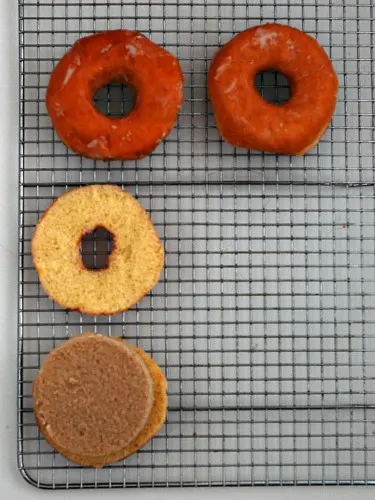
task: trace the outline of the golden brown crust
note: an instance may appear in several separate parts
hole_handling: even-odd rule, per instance
[[[150,291],[159,279],[164,260],[164,253],[160,240],[148,215],[138,201],[129,194],[116,186],[106,185],[92,185],[69,191],[54,201],[42,216],[35,230],[31,245],[34,264],[43,287],[49,296],[64,308],[92,315],[113,314],[129,309]],[[85,268],[81,260],[79,244],[84,235],[99,227],[103,227],[113,235],[114,247],[108,259],[108,267],[98,272]]]
[[[144,428],[129,446],[124,451],[126,457],[136,452],[158,433],[166,419],[167,411],[167,382],[165,377],[159,366],[139,347],[134,347],[135,350],[145,363],[149,371],[154,383],[154,401],[148,421]]]
[[[151,412],[155,406],[154,399],[155,394],[153,377],[142,356],[126,343],[119,343],[116,339],[89,333],[72,338],[51,352],[45,360],[33,385],[34,411],[39,428],[48,442],[61,454],[79,464],[99,467],[124,457],[127,449],[148,424]]]
[[[47,109],[57,133],[66,146],[79,154],[90,158],[128,160],[140,158],[151,153],[162,139],[169,133],[175,122],[182,102],[183,75],[177,59],[171,54],[149,40],[141,34],[127,30],[115,30],[92,35],[79,39],[63,57],[52,72],[47,91],[46,100]],[[128,115],[120,118],[111,118],[98,112],[92,102],[95,92],[112,81],[121,81],[129,84],[136,92],[136,104]]]
[[[210,65],[208,77],[208,90],[213,106],[218,129],[223,138],[234,146],[257,150],[286,154],[303,154],[317,143],[328,126],[335,108],[338,80],[332,64],[324,50],[314,38],[292,27],[278,24],[267,24],[251,28],[239,34],[217,52]],[[274,105],[267,102],[259,95],[255,87],[254,80],[257,73],[271,69],[279,71],[287,77],[291,85],[291,99],[283,105]]]

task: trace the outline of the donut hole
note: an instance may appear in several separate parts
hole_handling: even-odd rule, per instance
[[[95,271],[99,271],[107,268],[109,263],[109,257],[113,250],[114,246],[114,240],[112,234],[104,228],[99,226],[91,232],[85,234],[82,238],[80,244],[80,253],[82,262],[86,269]]]
[[[112,82],[97,91],[94,96],[93,101],[97,111],[106,116],[113,118],[119,118],[128,115],[134,107],[136,99],[136,92],[132,87],[124,83]]]
[[[271,70],[262,71],[258,73],[255,78],[255,87],[256,89],[263,99],[272,104],[277,105],[284,105],[291,97],[291,91],[290,84],[286,76],[279,72],[271,69]]]

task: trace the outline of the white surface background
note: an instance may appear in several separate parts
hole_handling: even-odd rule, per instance
[[[39,491],[25,482],[18,473],[16,459],[16,381],[17,315],[17,228],[18,224],[17,211],[18,171],[18,89],[17,4],[16,0],[0,0],[0,84],[1,88],[0,113],[0,214],[2,229],[0,234],[0,392],[0,473],[1,495],[14,500],[24,498],[32,499],[44,498],[48,495],[57,498],[90,498],[103,495],[104,491],[64,492]],[[229,498],[255,498],[259,499],[282,498],[294,499],[303,496],[307,499],[319,496],[322,500],[337,498],[343,499],[355,496],[359,499],[373,498],[375,491],[371,488],[316,488],[285,487],[281,488],[225,489],[199,490],[181,489],[159,490],[153,491],[145,490],[126,492],[120,490],[106,491],[106,498],[123,498],[126,494],[135,499],[190,498]]]

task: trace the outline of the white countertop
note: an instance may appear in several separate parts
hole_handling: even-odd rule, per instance
[[[25,482],[17,470],[16,455],[16,388],[17,308],[17,280],[18,172],[18,50],[17,1],[0,0],[0,81],[2,98],[0,102],[0,216],[2,227],[0,235],[0,300],[2,305],[0,315],[0,388],[1,392],[0,419],[0,478],[3,496],[14,500],[25,498],[31,499],[44,498],[49,495],[59,498],[91,498],[97,495],[102,495],[103,491],[88,490],[84,492],[53,492],[39,491]],[[373,498],[374,492],[371,487],[365,488],[332,487],[324,488],[287,488],[263,488],[198,489],[193,491],[186,489],[133,490],[129,492],[114,490],[105,494],[107,498],[123,498],[125,494],[130,494],[133,499],[178,499],[195,497],[204,499],[217,498],[255,498],[259,499],[280,498],[297,499],[303,495],[306,499],[318,497],[328,499],[338,498],[342,499],[355,497],[362,499]]]

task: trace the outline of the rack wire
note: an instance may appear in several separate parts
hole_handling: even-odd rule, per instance
[[[29,482],[43,488],[67,488],[149,486],[344,484],[375,484],[375,291],[374,100],[375,96],[374,19],[375,10],[372,0],[226,0],[136,1],[20,0],[20,181],[18,419],[18,455],[20,472]],[[175,129],[150,157],[134,162],[104,162],[82,159],[66,149],[55,134],[43,103],[49,76],[57,61],[77,38],[86,34],[121,27],[138,30],[179,57],[185,76],[185,101]],[[73,465],[52,450],[40,436],[32,413],[31,384],[45,355],[70,336],[87,330],[123,337],[144,347],[164,370],[169,382],[169,408],[166,426],[143,450],[126,460],[97,471]],[[206,90],[206,71],[214,51],[239,31],[268,21],[293,25],[316,37],[332,58],[340,80],[340,95],[332,124],[317,148],[304,157],[279,156],[235,149],[219,140]],[[164,276],[151,294],[128,313],[111,317],[88,317],[63,310],[49,300],[40,285],[30,257],[30,242],[37,220],[53,199],[68,189],[89,183],[115,183],[133,193],[150,213],[167,250]],[[112,114],[123,113],[125,87],[110,85],[95,97],[99,108]],[[258,77],[258,87],[272,100],[287,99],[287,87],[272,72]],[[103,241],[93,235],[83,251],[96,254],[95,244],[104,253]]]

